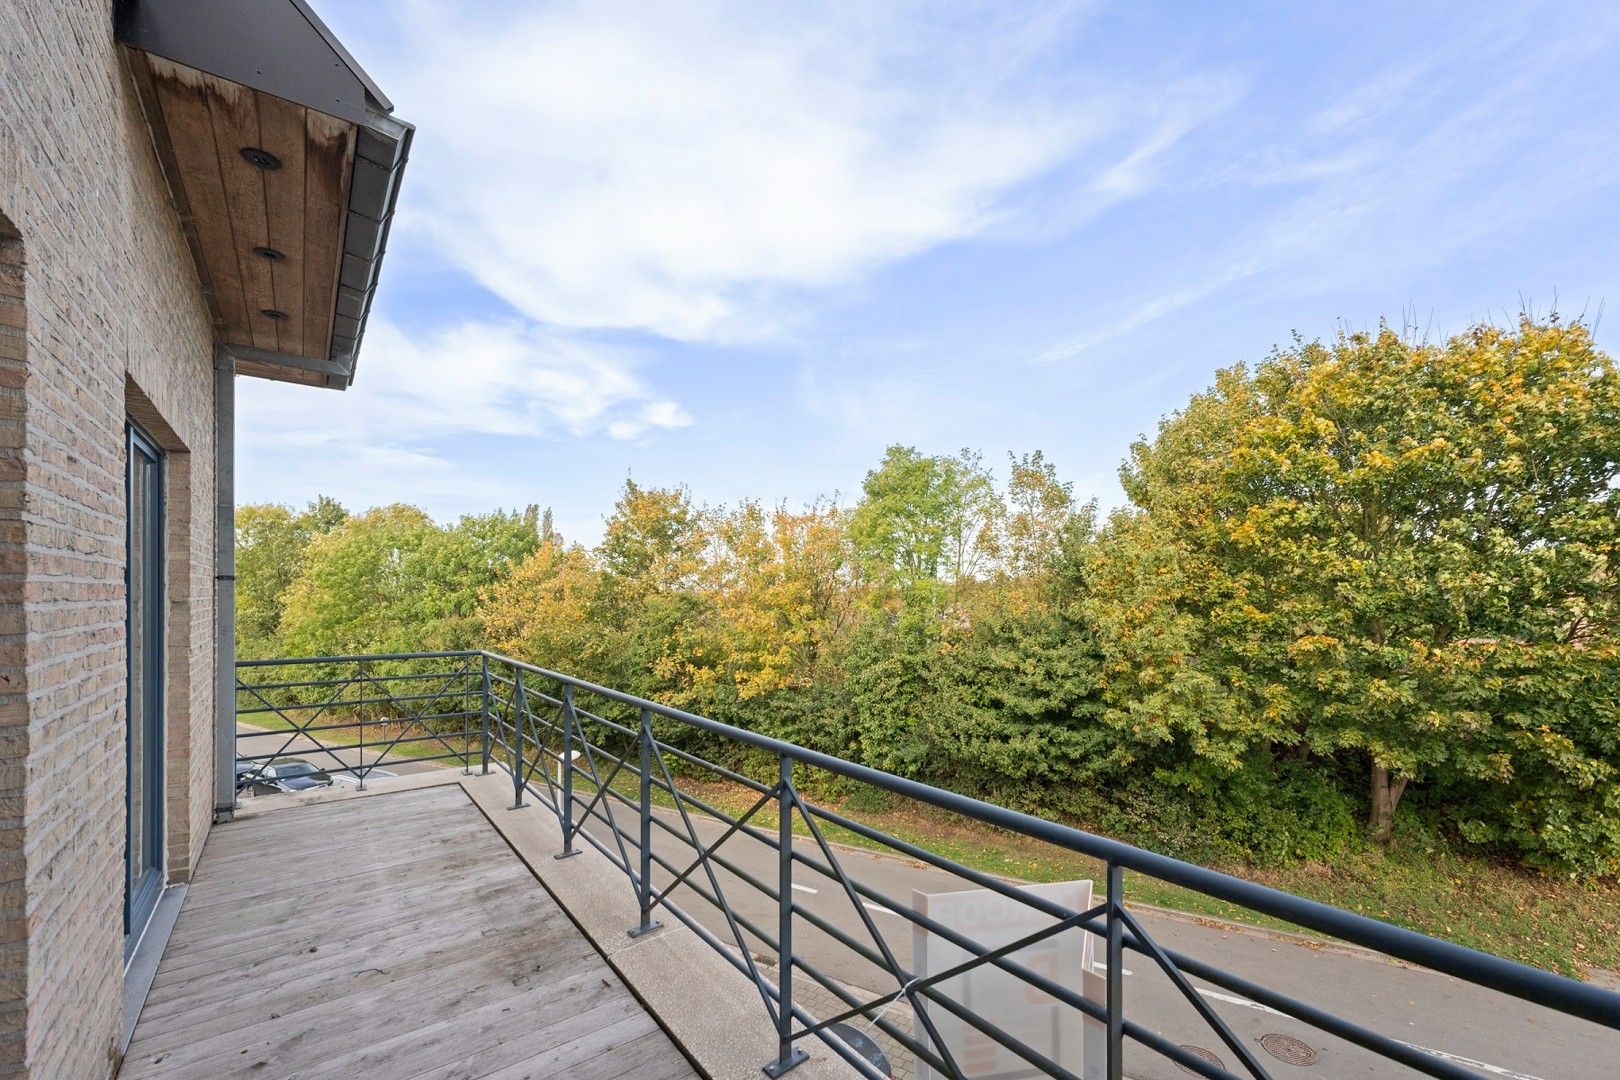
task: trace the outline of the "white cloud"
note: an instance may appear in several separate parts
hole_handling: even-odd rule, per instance
[[[1559,112],[1574,91],[1566,80],[1601,48],[1596,32],[1590,39],[1545,38],[1537,21],[1524,17],[1446,42],[1371,76],[1297,118],[1278,136],[1211,170],[1171,178],[1186,189],[1230,184],[1234,188],[1278,189],[1262,216],[1180,266],[1169,282],[1157,281],[1117,317],[1091,321],[1084,330],[1031,355],[1031,363],[1068,362],[1242,286],[1252,296],[1261,293],[1275,301],[1365,285],[1410,282],[1428,268],[1448,266],[1482,243],[1525,226],[1575,196],[1616,185],[1620,160],[1611,143],[1567,133],[1548,121],[1550,101]],[[1558,165],[1528,174],[1502,165],[1529,153]],[[1492,73],[1483,90],[1476,76],[1482,68]]]
[[[496,480],[454,464],[451,441],[483,436],[547,439],[600,436],[622,441],[692,424],[692,417],[679,403],[656,392],[640,375],[641,358],[633,352],[550,332],[518,319],[497,323],[469,321],[423,335],[411,335],[375,316],[368,329],[356,385],[343,394],[294,385],[242,380],[239,389],[239,457],[243,464],[241,488],[249,499],[302,502],[317,488],[357,506],[404,500],[428,507],[466,505],[479,495],[490,505],[506,497]]]
[[[785,316],[771,303],[780,293],[842,284],[882,264],[985,229],[1005,192],[1063,160],[1106,122],[1076,101],[1038,92],[1007,74],[1055,33],[1046,9],[1017,23],[991,18],[982,37],[963,25],[934,26],[943,14],[929,6],[827,5],[773,8],[773,24],[751,3],[560,4],[516,10],[502,20],[469,21],[459,6],[413,5],[407,18],[407,55],[389,85],[420,128],[406,226],[427,230],[449,257],[526,316],[559,326],[634,329],[685,340],[725,340],[771,333]]]
[[[605,432],[616,438],[633,438],[652,428],[675,428],[691,424],[691,417],[679,404],[656,394],[638,374],[639,358],[630,351],[558,334],[517,319],[499,323],[470,321],[421,336],[408,335],[389,322],[374,321],[367,334],[365,362],[352,395],[363,413],[420,436],[447,432],[512,436],[534,436],[562,432],[580,437]]]

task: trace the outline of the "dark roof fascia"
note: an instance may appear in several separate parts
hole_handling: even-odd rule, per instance
[[[114,15],[115,37],[123,44],[355,123],[366,124],[375,114],[392,112],[392,104],[304,0],[116,0]]]
[[[390,117],[377,117],[372,125],[362,125],[358,132],[332,332],[330,360],[348,365],[348,378],[330,378],[329,385],[342,390],[352,381],[358,351],[370,311],[415,130],[413,125]]]

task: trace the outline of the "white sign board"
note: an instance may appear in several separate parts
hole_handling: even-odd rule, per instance
[[[1099,1024],[990,962],[935,984],[932,988],[1065,1068],[1081,1076],[1101,1075]],[[988,889],[938,894],[914,893],[914,909],[990,951],[1008,945],[1059,921],[1029,906]],[[972,1080],[1009,1080],[1042,1075],[1033,1065],[948,1010],[919,998],[958,1067]],[[1077,927],[1053,935],[1011,954],[1010,959],[1093,1000],[1100,1000],[1103,980],[1093,971],[1094,935]],[[913,953],[916,975],[923,979],[971,960],[973,954],[913,923]],[[1024,890],[1077,913],[1093,906],[1091,880],[1027,886]],[[938,1074],[920,1058],[916,1066],[919,1080],[933,1080]],[[920,1022],[914,1032],[925,1045],[932,1042]]]

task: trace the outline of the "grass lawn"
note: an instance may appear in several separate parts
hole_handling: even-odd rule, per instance
[[[1361,852],[1336,865],[1302,864],[1277,871],[1227,865],[1216,868],[1246,879],[1549,970],[1584,978],[1588,967],[1620,972],[1620,887],[1614,883],[1580,884],[1540,875],[1470,855],[1399,838],[1387,849]],[[1038,882],[1104,877],[1104,866],[1097,860],[929,807],[879,808],[822,798],[812,800],[872,827],[963,864],[1003,877]],[[1124,882],[1127,900],[1221,920],[1299,932],[1293,925],[1129,871]],[[751,806],[758,795],[738,785],[676,777],[679,788],[735,816]],[[882,845],[823,822],[828,839],[883,851]],[[750,821],[762,828],[775,828],[775,806],[767,805]],[[614,786],[633,798],[637,780],[623,773]],[[655,804],[673,806],[667,794],[655,790]],[[795,821],[795,833],[807,834],[802,821]]]
[[[1538,874],[1427,843],[1399,837],[1388,849],[1359,852],[1333,865],[1302,864],[1282,869],[1259,869],[1242,865],[1216,867],[1236,876],[1550,970],[1583,977],[1588,967],[1620,972],[1620,884],[1578,883]],[[820,798],[814,800],[880,830],[972,867],[1006,878],[1043,882],[1082,878],[1103,879],[1104,869],[1099,861],[915,803],[902,807]],[[1135,873],[1126,874],[1126,899],[1221,920],[1292,930],[1292,925]],[[677,777],[678,787],[731,814],[744,812],[757,797],[741,785]],[[382,762],[447,753],[442,742],[401,741]],[[829,839],[882,851],[882,846],[835,826],[823,825]],[[367,725],[366,750],[378,749],[397,733],[393,727]],[[319,732],[320,739],[333,745],[356,745],[357,731]],[[775,807],[766,805],[752,821],[763,829],[775,827]],[[634,798],[638,781],[625,771],[613,786]],[[272,714],[254,719],[255,726],[284,730],[288,727]],[[674,806],[668,795],[655,790],[655,804]],[[252,740],[265,746],[254,753],[275,749],[269,738]],[[807,833],[802,822],[795,821],[796,832]],[[458,751],[462,740],[449,740]]]
[[[432,739],[402,739],[388,750],[386,758],[378,762],[376,757],[400,732],[401,725],[367,722],[362,745],[359,728],[319,731],[310,736],[300,736],[329,746],[363,749],[367,765],[388,769],[393,763],[410,759],[462,753],[464,740],[470,759],[476,763],[480,757],[479,738],[465,740],[459,737],[448,737],[442,742]],[[239,742],[239,750],[256,756],[279,750],[287,734],[293,734],[293,725],[273,713],[257,714],[241,724],[280,734],[280,740],[269,734],[255,735]],[[300,757],[323,769],[338,769],[337,763],[318,751],[299,749],[295,746],[285,751],[287,757]],[[458,758],[446,758],[430,763],[460,768],[462,763]],[[328,720],[319,723],[341,722]]]

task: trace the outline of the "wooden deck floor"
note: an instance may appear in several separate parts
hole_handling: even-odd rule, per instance
[[[459,1078],[630,1077],[645,1080],[695,1076],[690,1065],[460,789],[453,785],[281,810],[216,828],[207,846],[134,1034],[120,1077],[231,1078]]]

